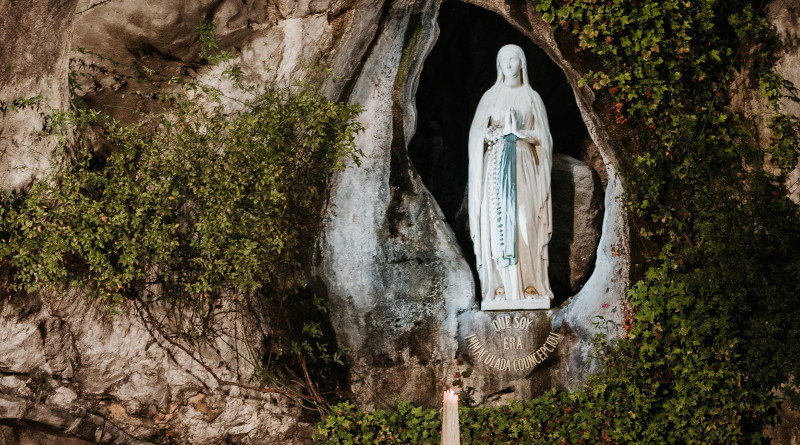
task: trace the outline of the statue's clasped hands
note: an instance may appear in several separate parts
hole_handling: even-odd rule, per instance
[[[506,111],[505,122],[502,132],[504,137],[513,133],[519,140],[524,140],[534,145],[534,146],[539,144],[538,140],[532,133],[534,132],[524,132],[527,134],[523,134],[523,131],[518,128],[518,123],[516,119],[515,109],[511,108]],[[534,158],[537,165],[539,164],[539,154],[537,150],[532,147]]]
[[[511,108],[506,111],[505,120],[503,131],[504,136],[511,134],[513,134],[520,139],[524,139],[527,137],[521,133],[518,127],[518,124],[516,120],[516,114],[514,109]]]
[[[491,126],[487,129],[486,139],[489,143],[489,149],[494,148],[496,146],[502,146],[504,137],[513,134],[519,139],[528,141],[534,144],[539,142],[537,141],[530,132],[519,129],[519,123],[517,122],[516,111],[512,108],[508,108],[505,113],[503,125]],[[538,155],[535,155],[538,163]]]

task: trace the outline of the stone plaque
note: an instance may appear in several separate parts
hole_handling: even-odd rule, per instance
[[[559,333],[549,331],[550,321],[547,312],[515,311],[506,313],[479,313],[461,329],[463,343],[461,350],[466,359],[478,370],[490,370],[495,373],[509,374],[508,379],[514,379],[529,373],[557,353],[562,337]]]

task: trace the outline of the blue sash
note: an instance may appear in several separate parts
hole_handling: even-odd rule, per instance
[[[517,169],[516,144],[518,137],[512,133],[503,137],[504,143],[498,167],[498,184],[496,190],[496,195],[498,206],[495,213],[497,233],[496,234],[497,246],[499,246],[499,252],[495,252],[497,267],[502,268],[517,264],[516,239],[517,235],[516,224],[517,207],[516,202],[516,177]]]

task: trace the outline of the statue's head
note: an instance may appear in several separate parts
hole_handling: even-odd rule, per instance
[[[498,52],[496,62],[497,72],[498,76],[497,83],[509,83],[513,84],[520,83],[526,85],[528,84],[526,59],[523,50],[517,45],[509,44],[502,47]]]

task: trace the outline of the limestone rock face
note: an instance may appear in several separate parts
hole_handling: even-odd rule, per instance
[[[424,57],[436,38],[433,10],[439,5],[396,3],[384,14],[381,28],[363,62],[348,99],[362,103],[366,110],[362,118],[366,129],[357,142],[365,154],[361,166],[351,166],[338,175],[331,190],[330,213],[317,249],[317,275],[331,302],[333,323],[341,340],[351,349],[352,392],[357,403],[366,408],[387,407],[396,396],[434,406],[442,389],[455,383],[471,390],[478,403],[492,403],[501,399],[530,397],[553,387],[566,388],[580,382],[593,368],[587,361],[590,338],[598,332],[594,322],[599,315],[621,326],[622,300],[628,284],[627,220],[616,198],[622,188],[614,172],[614,149],[593,107],[592,91],[577,88],[578,75],[560,54],[549,29],[532,10],[524,21],[510,17],[504,3],[480,4],[498,13],[544,49],[563,70],[574,91],[587,128],[603,158],[608,180],[602,206],[596,202],[600,187],[590,170],[580,162],[561,159],[558,181],[576,190],[570,200],[579,202],[587,222],[580,230],[563,261],[569,266],[596,252],[597,261],[586,261],[578,274],[591,275],[580,290],[559,309],[535,313],[512,313],[512,318],[534,320],[531,330],[512,336],[533,353],[551,330],[562,338],[558,350],[539,366],[518,371],[503,369],[502,361],[487,362],[489,356],[512,357],[502,349],[512,340],[497,336],[492,324],[503,314],[480,312],[476,301],[474,272],[463,258],[464,245],[459,246],[414,170],[409,170],[406,149],[415,128],[416,111],[412,92],[424,64]],[[478,360],[467,338],[478,336],[488,352]],[[602,235],[596,243],[600,223],[593,216],[603,205]],[[455,379],[469,369],[469,378]],[[418,10],[418,17],[407,12]]]
[[[23,445],[89,445],[95,443],[70,436],[48,434],[35,430],[14,428],[7,426],[0,426],[0,443],[6,444]]]
[[[442,389],[456,385],[481,405],[534,396],[552,388],[567,389],[582,382],[596,367],[589,357],[591,337],[598,332],[597,317],[610,321],[611,334],[619,333],[630,264],[629,224],[618,198],[624,192],[616,172],[617,154],[591,90],[577,85],[580,75],[571,62],[572,50],[558,43],[529,0],[466,0],[494,18],[492,33],[532,43],[564,73],[562,85],[538,70],[533,77],[544,99],[561,87],[574,99],[586,146],[570,149],[571,123],[562,127],[553,173],[554,230],[551,246],[551,279],[561,299],[546,311],[481,312],[477,300],[474,264],[457,215],[463,184],[439,193],[442,184],[457,180],[457,174],[437,175],[449,163],[465,171],[466,148],[439,138],[443,129],[474,114],[465,101],[445,104],[446,112],[417,109],[420,80],[424,69],[484,69],[479,54],[495,52],[483,41],[470,41],[472,52],[455,46],[439,60],[428,59],[437,41],[446,44],[443,22],[454,10],[439,0],[280,0],[268,3],[233,0],[107,2],[92,0],[9,2],[0,18],[0,113],[0,189],[17,190],[48,173],[61,135],[52,132],[48,115],[68,107],[69,79],[76,81],[85,102],[129,121],[137,118],[128,109],[151,111],[152,96],[169,85],[137,83],[136,70],[154,70],[166,76],[188,76],[236,95],[225,68],[241,66],[246,84],[320,82],[330,99],[358,102],[364,107],[357,144],[364,157],[333,177],[324,227],[315,247],[313,287],[330,302],[330,319],[338,340],[350,349],[348,390],[360,408],[386,408],[399,397],[430,406],[438,405]],[[241,363],[225,342],[187,351],[167,341],[132,303],[118,316],[110,316],[102,304],[41,294],[0,300],[0,425],[0,442],[76,444],[101,441],[113,443],[308,443],[312,429],[293,398],[239,387],[252,382],[253,366]],[[800,1],[770,2],[776,28],[787,49],[778,71],[798,86]],[[230,322],[249,334],[231,341],[263,356],[270,325],[267,314],[257,313]],[[233,52],[231,63],[213,67],[200,60],[197,27],[206,20],[214,24],[219,45]],[[763,104],[741,83],[738,105],[754,117],[765,116]],[[418,144],[423,155],[408,156],[417,127],[431,134],[434,144]],[[487,26],[462,13],[450,22],[474,31]],[[800,202],[800,166],[787,183],[793,200]],[[554,108],[554,122],[570,122],[566,106]],[[321,62],[333,75],[320,81],[313,67]],[[476,82],[463,88],[464,96],[487,89]],[[774,434],[791,441],[790,424]],[[784,110],[799,115],[797,104],[785,103]],[[42,428],[48,433],[27,431],[19,425]],[[435,88],[423,92],[440,100]],[[763,133],[766,121],[755,122]]]
[[[776,66],[776,72],[795,86],[800,86],[800,0],[787,0],[785,1],[772,1],[767,4],[767,13],[783,48],[783,53]],[[768,119],[772,112],[770,104],[760,93],[759,89],[748,85],[743,75],[739,75],[734,78],[732,104],[747,116],[754,126],[754,133],[758,135],[762,146],[766,146],[770,143],[771,132]],[[773,444],[793,444],[800,443],[800,413],[793,410],[788,402],[784,402],[780,408],[780,422],[764,431]],[[786,186],[789,198],[800,205],[800,158],[792,172],[787,175]],[[780,104],[780,111],[800,118],[800,104],[784,99]]]
[[[248,383],[252,371],[222,342],[204,347],[202,354],[190,354],[190,350],[176,348],[136,311],[131,303],[122,309],[126,315],[112,316],[100,301],[88,305],[80,297],[65,299],[59,296],[16,297],[0,305],[0,369],[5,377],[0,378],[0,422],[12,421],[38,425],[86,440],[108,443],[143,444],[166,434],[182,443],[219,443],[225,438],[246,438],[260,442],[304,443],[310,436],[310,426],[297,421],[301,409],[280,394],[260,393],[221,383],[214,375],[225,381]],[[241,332],[253,331],[254,320],[239,320]],[[250,347],[258,349],[260,344],[255,336],[250,337]]]
[[[78,0],[65,1],[4,2],[0,26],[0,81],[0,190],[18,190],[27,185],[35,178],[41,178],[50,168],[53,153],[58,145],[58,137],[51,132],[52,122],[47,119],[55,112],[65,109],[68,103],[68,56],[74,9]]]
[[[330,301],[331,321],[339,341],[349,348],[349,390],[361,408],[387,407],[399,396],[426,405],[438,405],[443,388],[454,385],[470,390],[478,404],[533,396],[554,387],[564,389],[581,382],[593,367],[587,360],[596,315],[620,322],[629,266],[627,221],[617,198],[623,191],[615,173],[616,153],[598,114],[591,90],[577,87],[578,73],[562,54],[550,31],[528,2],[475,1],[543,50],[563,71],[585,127],[602,160],[592,169],[568,157],[558,157],[554,174],[554,209],[573,222],[552,235],[564,255],[553,255],[553,272],[562,276],[564,301],[549,311],[504,314],[479,311],[473,268],[437,201],[420,178],[407,150],[418,125],[415,93],[439,31],[440,0],[388,0],[243,2],[231,0],[191,2],[102,2],[85,0],[59,3],[58,9],[39,1],[31,10],[43,19],[26,19],[25,35],[17,39],[3,25],[4,47],[22,55],[18,62],[2,65],[8,81],[0,90],[3,101],[29,91],[48,97],[49,108],[65,109],[70,56],[86,102],[131,121],[136,115],[120,116],[128,108],[147,109],[152,94],[168,85],[136,83],[132,66],[143,66],[170,75],[187,75],[231,92],[231,80],[222,74],[226,66],[240,66],[249,84],[272,82],[286,86],[297,80],[315,80],[313,66],[324,62],[334,74],[322,84],[330,98],[360,103],[364,108],[357,144],[364,157],[333,177],[325,223],[314,253],[314,287]],[[11,421],[46,427],[83,440],[123,443],[302,443],[310,438],[310,425],[302,420],[299,406],[280,394],[266,394],[222,382],[249,383],[254,369],[238,362],[224,344],[207,345],[192,354],[167,342],[132,303],[118,316],[110,316],[101,303],[85,304],[81,299],[36,295],[0,301],[0,396],[0,423]],[[44,123],[43,111],[36,109],[31,116],[7,119],[1,135],[0,167],[11,173],[17,164],[29,167],[22,176],[2,175],[4,189],[16,188],[45,173],[49,165],[37,154],[52,151],[54,142],[34,136]],[[220,45],[233,51],[232,65],[205,66],[196,55],[201,45],[195,30],[204,19],[215,24]],[[240,322],[247,348],[263,355],[269,324],[264,314],[252,314]],[[558,344],[523,367],[518,361],[543,347],[551,332],[558,334]],[[511,370],[476,354],[475,337],[493,356],[511,358]],[[519,324],[498,328],[506,315]],[[604,188],[597,181],[598,167],[608,180]],[[22,434],[5,428],[0,434]],[[524,316],[527,330],[518,327]]]
[[[372,408],[394,403],[395,395],[432,405],[438,400],[445,378],[453,369],[457,346],[456,315],[475,308],[472,276],[437,205],[410,167],[406,147],[414,128],[413,94],[422,59],[434,41],[436,4],[427,2],[416,5],[396,3],[386,13],[382,28],[362,68],[349,99],[362,104],[366,108],[361,118],[366,129],[356,141],[365,154],[361,167],[351,166],[339,174],[331,190],[329,221],[320,240],[318,273],[332,303],[332,319],[338,335],[352,351],[354,380],[352,389],[359,402]],[[415,40],[407,40],[408,35],[420,36]]]
[[[789,0],[782,3],[775,1],[769,3],[768,9],[775,18],[774,24],[777,30],[778,35],[785,49],[783,56],[776,67],[776,71],[785,79],[791,82],[797,87],[800,83],[800,0]],[[796,203],[800,204],[800,161],[796,167],[788,176],[786,185],[789,192],[789,197]],[[785,99],[781,104],[781,109],[785,113],[800,117],[800,104]]]
[[[769,2],[767,6],[768,15],[779,39],[784,49],[782,56],[778,61],[775,68],[776,72],[796,87],[800,84],[800,1],[796,0],[779,1]],[[773,113],[771,104],[762,95],[759,87],[748,80],[748,73],[736,73],[733,80],[731,104],[739,112],[743,113],[752,126],[751,130],[757,137],[760,145],[764,148],[769,147],[772,133],[769,127],[769,118]],[[794,170],[787,177],[786,185],[790,197],[795,203],[800,203],[800,158]],[[800,117],[800,104],[784,98],[779,105],[782,113]]]
[[[557,153],[553,157],[552,182],[552,196],[554,225],[552,238],[549,245],[550,259],[550,280],[555,294],[575,295],[593,270],[596,255],[596,249],[601,233],[603,202],[603,192],[598,174],[582,162],[569,156]]]

